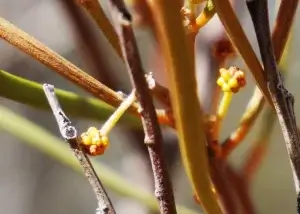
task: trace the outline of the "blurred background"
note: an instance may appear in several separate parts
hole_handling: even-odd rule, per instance
[[[10,214],[67,214],[94,213],[97,206],[95,198],[90,186],[84,176],[73,171],[54,159],[27,145],[12,135],[0,130],[1,147],[0,152],[0,201],[1,213]],[[87,69],[86,63],[82,57],[81,48],[76,42],[68,19],[59,0],[12,0],[10,1],[0,1],[0,16],[8,20],[87,72],[96,77],[114,89],[128,93],[131,87],[125,68],[121,61],[113,51],[101,32],[95,31],[99,39],[97,43],[107,58],[103,64],[116,73],[109,73],[113,82],[103,79]],[[251,185],[251,195],[258,214],[290,214],[295,213],[296,201],[292,175],[283,138],[277,122],[272,132],[271,144],[266,156]],[[123,126],[118,126],[111,134],[111,145],[106,155],[95,158],[119,173],[123,178],[136,185],[137,188],[153,193],[153,182],[147,152],[143,145],[143,132],[139,130],[133,130]],[[18,50],[4,41],[0,41],[0,68],[11,73],[42,83],[54,84],[58,88],[69,90],[85,96],[90,96],[73,84],[59,76],[37,61]],[[176,200],[179,204],[199,211],[181,164],[175,132],[164,127],[163,132],[165,143],[165,153],[174,188]],[[224,31],[216,16],[211,22],[200,31],[197,40],[197,62],[198,80],[200,87],[199,94],[204,103],[210,97],[205,97],[205,93],[201,93],[201,86],[208,84],[207,79],[201,76],[200,71],[204,73],[214,67],[210,52],[211,43]],[[300,98],[299,81],[299,72],[300,62],[298,58],[300,47],[298,40],[300,32],[298,12],[295,22],[293,31],[294,35],[288,55],[288,61],[287,65],[288,75],[285,82],[288,88],[295,96],[295,107],[298,120],[300,119],[299,102]],[[55,135],[60,136],[53,115],[48,112],[32,108],[0,97],[0,104],[9,108],[44,128]],[[222,132],[222,138],[226,138],[236,127],[254,88],[253,81],[250,73],[246,70],[248,84],[241,92],[235,96]],[[157,81],[165,85],[167,81],[163,73],[156,71],[153,65],[153,58],[158,57],[153,40],[153,36],[146,28],[136,28],[136,35],[145,69],[153,71]],[[118,195],[108,189],[109,194],[118,213],[127,213],[138,214],[149,213],[147,207],[131,199]],[[231,162],[237,169],[244,159],[248,149],[254,141],[260,128],[260,119],[243,144],[234,151],[230,158]],[[251,43],[258,50],[252,24],[244,1],[236,1],[236,10]],[[93,120],[81,120],[71,118],[76,127],[82,131],[91,126],[101,126],[101,122]],[[276,9],[275,1],[269,1],[271,22],[273,27]],[[245,67],[239,58],[232,63],[243,68]],[[106,0],[100,2],[107,11]]]

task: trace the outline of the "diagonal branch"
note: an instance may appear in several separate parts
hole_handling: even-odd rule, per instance
[[[276,24],[274,29],[273,31],[272,38],[274,50],[275,57],[277,61],[278,62],[281,58],[291,30],[294,18],[295,18],[296,12],[298,6],[299,0],[281,0],[281,1],[278,13],[276,20]]]
[[[119,37],[123,55],[133,84],[136,90],[136,97],[141,107],[141,115],[145,136],[145,144],[147,145],[154,175],[155,189],[155,196],[157,197],[160,207],[161,214],[175,214],[176,210],[174,198],[171,181],[168,174],[163,156],[163,149],[162,151],[163,143],[162,136],[157,117],[149,89],[144,75],[145,75],[141,62],[132,26],[132,19],[130,14],[127,10],[123,1],[119,0],[110,0],[112,16],[115,23],[117,33]]]
[[[268,87],[269,92],[273,101],[280,125],[282,129],[283,134],[287,148],[292,167],[296,189],[297,194],[299,193],[300,165],[300,136],[297,128],[295,115],[294,112],[294,98],[292,94],[288,92],[284,86],[283,79],[280,72],[278,71],[275,59],[273,47],[272,45],[269,27],[268,8],[268,4],[266,0],[248,0],[247,3],[248,9],[252,18],[262,58],[263,63],[265,68],[264,73],[264,77]]]
[[[96,97],[102,100],[108,104],[113,106],[118,107],[122,101],[122,97],[120,95],[101,83],[67,60],[62,57],[54,51],[47,47],[37,40],[4,19],[0,17],[0,37],[6,41],[34,58],[45,65],[52,69],[56,72],[74,83],[92,94]],[[159,118],[164,118],[161,120],[162,124],[171,124],[168,115],[165,114],[165,112],[158,111]],[[138,110],[138,106],[135,102],[129,109],[130,112],[139,115]],[[101,69],[99,67],[99,72]]]
[[[277,63],[282,63],[283,59],[283,54],[287,45],[287,41],[291,30],[293,21],[296,13],[296,9],[298,4],[298,0],[282,0],[280,6],[279,11],[276,20],[276,24],[273,30],[272,35],[272,40],[274,48],[274,52]],[[251,99],[240,121],[239,126],[222,145],[223,145],[224,151],[223,155],[225,157],[239,145],[243,140],[249,132],[249,131],[254,125],[257,118],[265,103],[265,100],[261,92],[257,86],[254,91]],[[292,10],[288,9],[286,8],[292,8]]]
[[[77,4],[84,8],[89,15],[91,16],[97,25],[99,29],[101,29],[106,38],[110,43],[118,55],[122,58],[121,48],[120,47],[118,37],[112,25],[106,16],[98,0],[74,0]]]
[[[263,69],[250,43],[245,34],[229,1],[230,0],[212,0],[214,5],[215,5],[215,9],[227,32],[232,42],[235,46],[251,72],[255,79],[258,85],[269,104],[273,107],[273,104],[266,85],[264,81],[263,73]]]
[[[72,126],[71,122],[67,117],[61,108],[57,98],[54,91],[54,87],[52,85],[44,84],[43,86],[47,99],[52,110],[58,125],[60,132],[62,136],[69,144],[75,156],[78,160],[83,169],[86,176],[93,189],[95,194],[98,201],[99,208],[97,209],[103,214],[116,214],[110,200],[104,188],[93,167],[89,159],[86,154],[82,151],[78,141],[76,127]]]

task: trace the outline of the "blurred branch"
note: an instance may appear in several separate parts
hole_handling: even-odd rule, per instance
[[[207,144],[203,122],[203,114],[198,100],[193,57],[194,47],[192,47],[193,41],[185,35],[185,31],[182,25],[182,19],[180,14],[181,4],[181,0],[173,1],[154,0],[151,8],[154,15],[155,22],[158,29],[158,37],[166,63],[167,70],[169,74],[171,99],[179,140],[181,153],[184,166],[193,188],[200,200],[206,212],[215,214],[222,213],[218,203],[212,190],[212,184],[210,178],[206,142]]]
[[[256,87],[252,96],[251,100],[250,100],[246,109],[240,121],[239,126],[223,144],[223,158],[227,157],[245,138],[255,123],[256,120],[265,103],[265,100],[261,92],[258,87]],[[295,17],[296,10],[292,10],[291,13],[282,11],[285,8],[283,4],[281,4],[276,20],[276,25],[273,30],[272,37],[272,41],[274,45],[274,52],[277,63],[280,63],[281,67],[285,67],[286,62],[285,58],[283,54],[287,50],[288,46],[288,40],[291,30],[292,26],[292,22],[294,15]],[[285,25],[281,20],[288,20],[289,22]]]
[[[118,55],[123,59],[121,49],[119,43],[118,37],[113,26],[112,25],[105,14],[98,0],[74,0],[77,4],[84,8],[89,15],[90,15],[97,25],[100,30],[102,31],[106,38],[110,43]]]
[[[62,137],[67,141],[74,155],[78,160],[82,168],[87,179],[92,187],[98,201],[98,206],[99,206],[98,210],[103,214],[115,214],[115,211],[109,197],[106,192],[90,161],[87,155],[81,148],[79,144],[79,139],[77,135],[77,131],[75,127],[74,127],[69,119],[62,110],[54,91],[54,87],[52,85],[44,84],[43,88],[48,101],[54,115]]]
[[[211,158],[210,161],[212,179],[215,185],[216,190],[217,198],[221,201],[224,208],[224,214],[236,214],[238,213],[236,201],[234,199],[231,185],[228,185],[228,181],[225,176],[226,171],[225,167],[224,167],[227,163],[220,159],[216,158]]]
[[[250,196],[249,192],[249,188],[243,177],[231,166],[227,163],[225,165],[224,163],[226,175],[225,173],[225,175],[230,182],[230,186],[233,192],[235,193],[236,197],[240,203],[241,211],[240,213],[247,214],[254,214],[256,213],[255,208]]]
[[[291,30],[294,18],[296,14],[296,11],[298,6],[299,0],[281,0],[281,1],[278,13],[276,20],[276,24],[272,35],[272,40],[274,48],[274,54],[277,61],[278,62],[279,62],[281,58]]]
[[[276,116],[270,107],[266,107],[268,108],[264,111],[263,117],[263,121],[261,125],[260,126],[260,130],[258,134],[256,135],[258,136],[256,141],[250,150],[249,154],[247,154],[247,156],[242,168],[242,173],[245,180],[249,183],[260,165],[270,143],[271,134],[275,124],[277,122],[276,117]]]
[[[107,86],[111,88],[116,85],[115,78],[112,74],[114,72],[111,68],[106,62],[107,54],[102,51],[98,48],[97,41],[99,39],[94,33],[92,29],[87,21],[87,17],[83,15],[83,14],[78,5],[75,5],[74,10],[71,11],[67,10],[66,13],[71,23],[73,33],[80,48],[80,52],[89,69],[94,72],[93,73],[97,75],[97,79],[104,83]],[[105,16],[101,19],[105,22]],[[90,0],[86,1],[84,2],[90,2]],[[101,11],[101,6],[100,9]]]
[[[27,80],[4,71],[0,70],[0,97],[4,97],[11,100],[24,104],[37,108],[50,110],[49,106],[45,98],[43,90],[42,85],[32,81]],[[106,120],[114,111],[114,108],[102,101],[97,99],[85,97],[80,96],[74,93],[64,90],[56,89],[56,94],[62,106],[66,111],[66,112],[72,116],[83,118],[102,120]],[[140,119],[127,113],[123,115],[120,121],[123,125],[134,127],[141,127]]]
[[[75,157],[70,152],[66,144],[59,139],[30,121],[15,114],[10,110],[0,105],[0,126],[2,129],[23,140],[23,142],[37,149],[56,160],[65,165],[80,173],[83,172]],[[107,187],[116,193],[126,197],[132,198],[154,210],[158,210],[157,202],[152,195],[141,190],[141,188],[137,188],[136,184],[132,184],[128,182],[122,177],[104,165],[97,161],[92,161],[94,167],[99,177]],[[198,213],[181,206],[177,206],[178,213],[185,214],[195,214]]]
[[[273,103],[270,96],[268,92],[267,86],[264,80],[263,69],[256,55],[239,22],[229,0],[212,0],[216,11],[228,34],[230,39],[239,52],[252,74],[255,79],[257,84],[263,93],[267,100],[269,104],[273,107]]]
[[[294,97],[284,86],[283,78],[277,68],[276,61],[270,35],[268,13],[268,4],[266,0],[259,0],[261,1],[252,0],[247,2],[248,9],[252,18],[259,46],[262,59],[265,69],[264,75],[266,81],[268,85],[268,89],[274,103],[279,122],[282,129],[283,134],[287,148],[292,167],[294,177],[294,181],[296,189],[297,194],[299,194],[300,182],[300,138],[299,132],[297,127],[296,120],[294,112]]]
[[[0,37],[21,50],[30,55],[34,58],[55,71],[66,78],[87,91],[93,94],[94,96],[115,107],[119,106],[122,101],[122,97],[118,94],[81,70],[73,64],[62,57],[55,52],[38,41],[26,33],[16,27],[4,19],[0,17]],[[168,116],[163,113],[165,112],[159,112],[158,116],[164,118],[159,122],[170,124],[170,121],[167,120]],[[130,112],[139,115],[138,110],[138,104],[134,103],[130,108]]]
[[[26,33],[16,27],[12,24],[0,17],[0,37],[18,48],[52,69],[69,80],[75,83],[79,86],[91,93],[95,96],[108,103],[116,107],[121,103],[121,99],[119,95],[115,92],[99,82],[95,79],[87,74],[83,71],[70,62],[65,59],[58,54],[35,39]],[[131,109],[131,111],[137,112],[137,105],[134,105]]]
[[[161,132],[155,111],[155,109],[148,86],[145,78],[145,74],[143,69],[132,26],[132,18],[125,5],[122,0],[110,0],[111,7],[111,11],[117,31],[122,49],[123,56],[133,84],[136,90],[136,97],[141,106],[141,115],[145,136],[145,143],[148,148],[148,150],[152,166],[154,176],[155,190],[155,195],[159,203],[161,214],[177,214],[172,186],[163,156],[163,141]]]
[[[227,158],[230,153],[244,140],[246,136],[249,132],[257,118],[260,112],[263,107],[264,102],[264,98],[259,88],[257,87],[256,87],[250,100],[244,114],[243,114],[238,127],[225,141],[222,145],[222,158]]]

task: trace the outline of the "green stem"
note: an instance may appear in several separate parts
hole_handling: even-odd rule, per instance
[[[63,164],[78,172],[83,173],[82,169],[77,160],[72,154],[66,143],[63,142],[59,139],[30,121],[15,114],[10,110],[0,105],[0,128],[21,139],[25,143],[37,149]],[[126,197],[132,198],[152,209],[158,211],[158,206],[155,197],[148,193],[143,191],[134,184],[128,182],[115,172],[99,162],[92,161],[94,167],[101,180],[106,187],[109,188],[116,193]],[[196,212],[181,206],[177,206],[178,213],[187,214],[196,214]]]
[[[4,97],[11,100],[24,104],[37,108],[46,110],[50,110],[49,106],[43,91],[42,85],[11,74],[7,72],[0,70],[0,97]],[[95,119],[102,121],[107,120],[111,114],[115,111],[115,108],[97,99],[83,97],[71,92],[69,92],[64,90],[56,89],[56,94],[62,106],[66,111],[69,115],[78,117],[82,118]],[[121,117],[120,122],[129,126],[137,127],[141,127],[141,123],[140,123],[138,118],[126,113]]]

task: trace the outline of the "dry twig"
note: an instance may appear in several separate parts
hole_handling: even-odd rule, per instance
[[[48,84],[44,84],[43,88],[50,106],[57,122],[60,132],[62,136],[68,143],[83,169],[86,177],[91,185],[98,201],[99,206],[97,210],[102,214],[115,214],[115,211],[109,198],[103,186],[92,165],[88,157],[82,150],[78,142],[77,133],[76,128],[72,125],[70,120],[65,114],[61,108],[57,98],[54,91],[54,87]]]
[[[0,37],[6,41],[34,58],[52,69],[56,72],[92,94],[96,97],[111,105],[115,107],[119,106],[122,101],[122,97],[120,95],[101,83],[55,52],[41,43],[37,40],[4,19],[0,17]],[[161,124],[170,124],[172,125],[167,114],[163,111],[158,111],[158,116]],[[129,109],[131,113],[139,115],[138,110],[138,106],[135,102]],[[99,67],[99,72],[101,69]]]
[[[121,0],[111,0],[111,10],[115,25],[116,30],[119,37],[123,55],[133,84],[136,90],[136,96],[141,108],[141,115],[145,136],[145,143],[147,146],[151,162],[154,175],[155,189],[155,196],[157,197],[160,207],[161,214],[175,214],[176,210],[172,186],[165,164],[162,152],[163,141],[161,132],[148,86],[144,75],[145,75],[141,62],[132,27],[132,19],[130,14],[127,10],[123,1]]]

